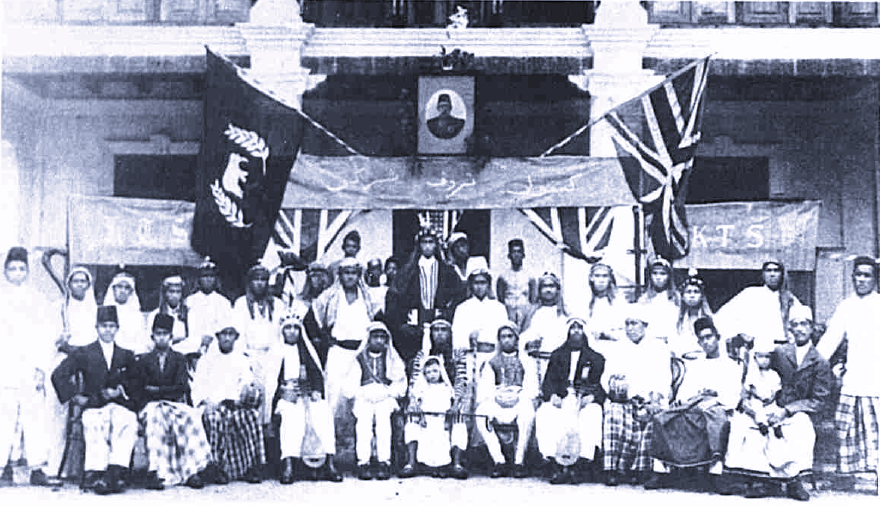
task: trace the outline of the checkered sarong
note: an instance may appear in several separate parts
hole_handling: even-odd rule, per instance
[[[207,466],[211,459],[211,450],[198,411],[184,404],[165,401],[158,401],[147,404],[138,416],[144,425],[146,446],[149,460],[149,470],[154,471],[166,486],[174,486],[185,482]]]
[[[603,438],[604,450],[604,470],[609,471],[630,471],[643,472],[652,470],[652,460],[649,455],[653,431],[651,423],[642,423],[634,418],[634,409],[631,403],[617,403],[606,400],[604,407]]]
[[[210,445],[213,460],[226,474],[230,480],[235,480],[244,476],[251,467],[263,465],[266,461],[262,426],[259,421],[259,411],[249,408],[236,408],[230,409],[223,405],[219,405],[213,412],[203,414],[202,419]]]
[[[836,414],[836,427],[840,444],[839,449],[838,471],[842,473],[871,472],[877,471],[879,450],[878,452],[878,411],[880,411],[880,397],[859,397],[841,394]]]

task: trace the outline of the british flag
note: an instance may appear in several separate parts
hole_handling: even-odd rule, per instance
[[[709,61],[707,57],[688,65],[641,95],[609,111],[600,119],[612,127],[613,139],[630,188],[643,207],[646,218],[647,230],[657,254],[670,260],[685,257],[690,249],[685,208],[687,181],[693,166],[695,152],[700,138],[700,121]]]
[[[614,226],[615,216],[620,210],[613,207],[556,207],[552,208],[519,209],[540,232],[564,252],[574,257],[593,262],[605,256],[605,250],[609,244]],[[632,232],[631,228],[623,232],[628,234]],[[629,212],[625,205],[623,212]]]

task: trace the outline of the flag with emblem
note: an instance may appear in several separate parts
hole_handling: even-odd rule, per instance
[[[656,253],[668,259],[678,259],[686,256],[689,250],[689,241],[685,205],[687,185],[700,135],[700,122],[709,61],[708,57],[696,61],[668,77],[661,83],[635,98],[616,107],[600,118],[611,127],[613,140],[630,189],[643,206],[649,235]]]
[[[298,152],[306,123],[300,113],[258,88],[257,84],[232,62],[208,50],[207,55],[205,114],[203,139],[196,179],[196,204],[191,242],[194,250],[202,255],[209,255],[217,264],[224,282],[233,284],[225,287],[235,292],[244,271],[261,258],[275,226],[289,174]]]

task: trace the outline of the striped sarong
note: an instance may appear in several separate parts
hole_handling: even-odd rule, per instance
[[[172,486],[184,483],[191,477],[205,468],[211,460],[211,447],[208,442],[198,411],[184,404],[165,401],[158,401],[147,404],[140,413],[140,420],[145,429],[145,440],[149,461],[149,470],[156,472],[158,478],[162,479],[166,486]]]
[[[618,471],[622,472],[631,471],[642,472],[651,470],[653,462],[649,455],[652,437],[652,424],[636,420],[634,406],[630,403],[618,403],[606,400],[604,407],[603,436],[604,454],[604,470],[609,471]]]
[[[263,433],[263,429],[259,419],[259,411],[249,408],[230,408],[221,404],[214,411],[204,413],[202,419],[210,446],[213,460],[231,481],[243,477],[251,467],[263,465],[266,461]]]
[[[836,413],[836,427],[840,444],[839,449],[838,471],[842,473],[871,472],[876,472],[878,468],[878,457],[880,453],[878,449],[878,431],[878,410],[880,410],[880,397],[860,397],[841,394]]]

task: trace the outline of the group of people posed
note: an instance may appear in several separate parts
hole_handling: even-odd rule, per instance
[[[566,305],[559,276],[548,271],[537,276],[525,267],[525,245],[519,238],[508,241],[509,265],[494,277],[481,259],[468,257],[468,236],[459,232],[444,240],[427,225],[418,232],[411,258],[359,261],[360,237],[355,231],[344,237],[342,261],[307,265],[304,285],[292,295],[276,297],[269,270],[258,264],[247,271],[246,293],[232,302],[219,292],[217,266],[207,260],[198,269],[197,290],[189,296],[180,275],[162,281],[159,307],[143,318],[133,276],[123,269],[114,276],[102,305],[95,302],[93,274],[81,267],[70,269],[61,310],[48,307],[30,284],[27,251],[17,246],[7,253],[2,298],[8,345],[0,357],[0,450],[5,461],[27,460],[32,485],[47,485],[64,473],[60,460],[71,461],[72,413],[80,412],[84,450],[82,486],[99,494],[121,493],[128,485],[133,449],[141,437],[148,462],[147,489],[269,479],[266,461],[276,458],[278,481],[344,480],[335,463],[339,419],[353,416],[358,480],[426,475],[468,479],[469,451],[484,444],[491,459],[489,477],[545,476],[552,484],[593,482],[641,484],[649,490],[673,485],[669,472],[681,467],[703,470],[703,483],[716,493],[761,497],[780,492],[801,501],[810,498],[800,479],[812,470],[816,420],[828,404],[835,381],[843,381],[835,420],[839,438],[838,472],[876,472],[878,455],[878,386],[873,377],[880,310],[875,259],[855,258],[852,279],[855,293],[840,303],[822,336],[816,331],[811,310],[785,288],[785,267],[776,260],[762,265],[762,284],[744,289],[714,314],[706,300],[706,282],[694,271],[679,285],[669,262],[659,257],[649,262],[647,290],[632,303],[619,291],[613,270],[600,261],[589,268],[589,299]],[[404,449],[392,462],[394,417],[402,417]],[[525,457],[533,437],[544,468],[538,472]],[[845,365],[830,366],[829,358],[847,341]],[[13,481],[8,464],[0,482]]]

